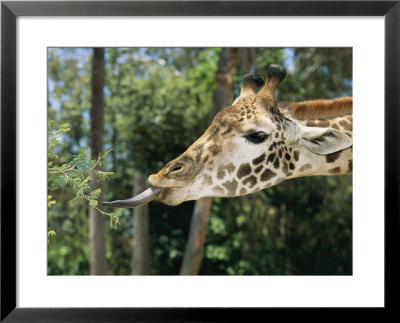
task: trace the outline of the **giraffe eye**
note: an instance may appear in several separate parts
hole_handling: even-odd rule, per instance
[[[253,143],[258,144],[263,142],[267,139],[268,135],[267,133],[260,131],[259,132],[255,132],[245,136],[246,139]]]

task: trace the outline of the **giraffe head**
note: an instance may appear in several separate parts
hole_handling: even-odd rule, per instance
[[[204,197],[230,197],[252,193],[277,184],[288,178],[297,176],[296,163],[302,155],[324,155],[333,153],[352,146],[352,139],[342,132],[331,128],[306,127],[278,108],[275,93],[276,88],[286,75],[285,68],[272,64],[268,69],[266,82],[256,74],[247,74],[243,79],[240,95],[231,106],[227,107],[217,114],[208,128],[183,154],[168,163],[157,173],[150,176],[149,181],[152,187],[140,196],[129,200],[110,202],[106,205],[120,207],[134,207],[155,198],[169,205],[177,205],[185,201],[198,199]],[[256,92],[263,85],[262,90]]]

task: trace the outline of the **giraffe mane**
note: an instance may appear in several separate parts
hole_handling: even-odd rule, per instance
[[[341,116],[342,115],[352,114],[352,97],[342,97],[337,99],[327,100],[314,100],[285,104],[280,108],[285,110],[289,112],[292,116],[299,120],[312,119],[323,119]]]

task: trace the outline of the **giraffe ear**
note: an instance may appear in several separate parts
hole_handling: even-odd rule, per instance
[[[304,126],[301,136],[300,141],[303,146],[312,152],[317,154],[324,155],[329,154],[351,147],[353,144],[352,140],[349,136],[342,132],[332,128],[305,127]]]

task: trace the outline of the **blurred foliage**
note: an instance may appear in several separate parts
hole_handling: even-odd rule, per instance
[[[201,270],[202,275],[348,275],[352,273],[352,175],[313,177],[294,179],[257,193],[241,197],[225,199],[214,198]],[[132,196],[133,179],[138,173],[149,174],[156,172],[168,161],[178,156],[205,131],[210,121],[218,60],[219,48],[108,48],[106,53],[105,120],[105,150],[113,149],[103,160],[105,169],[115,173],[104,185],[104,200],[120,199]],[[352,94],[352,52],[350,48],[259,48],[255,50],[256,62],[252,69],[264,77],[266,67],[271,63],[287,65],[288,76],[279,88],[278,99],[282,101],[328,98]],[[55,130],[68,123],[71,130],[63,136],[63,146],[54,150],[61,162],[67,163],[88,146],[89,124],[91,50],[83,48],[49,48],[48,53],[49,89],[48,116]],[[75,197],[76,191],[67,186],[50,194],[56,203],[49,208],[48,271],[49,275],[89,275],[88,238],[88,204],[79,200],[72,204],[67,202]],[[149,206],[150,222],[151,275],[177,275],[179,271],[188,234],[194,202],[190,201],[176,207],[171,207],[152,201]],[[117,208],[114,212],[121,224],[116,230],[110,228],[107,233],[107,254],[109,273],[115,275],[130,275],[133,233],[132,210]],[[249,73],[240,66],[234,80],[234,93],[239,93],[241,75]]]
[[[71,204],[78,200],[86,200],[89,206],[98,210],[102,215],[106,215],[110,217],[110,222],[115,225],[119,224],[117,217],[110,213],[107,213],[98,208],[98,200],[100,196],[101,188],[90,192],[90,182],[91,178],[90,174],[93,173],[101,182],[106,180],[114,173],[101,171],[100,168],[103,164],[103,159],[105,159],[109,151],[99,154],[97,160],[90,160],[87,151],[81,151],[69,161],[64,163],[60,163],[60,158],[55,152],[62,144],[59,139],[71,130],[68,124],[63,124],[59,130],[52,131],[50,122],[48,137],[48,192],[67,188],[65,186],[71,186],[76,195],[67,202]],[[48,207],[56,204],[56,201],[49,195]]]
[[[53,122],[49,120],[48,143],[48,197],[49,219],[48,243],[52,242],[51,247],[54,243],[60,248],[60,252],[67,254],[70,250],[68,246],[63,245],[64,239],[68,239],[66,234],[68,233],[70,220],[74,219],[74,215],[60,226],[59,221],[52,219],[58,219],[58,212],[66,207],[66,203],[72,210],[80,209],[80,205],[76,205],[83,202],[88,206],[95,208],[104,216],[110,217],[110,223],[115,228],[119,223],[119,219],[115,214],[105,212],[98,207],[98,200],[100,196],[101,190],[99,189],[92,191],[90,189],[91,174],[95,174],[100,181],[106,181],[112,174],[112,172],[103,172],[97,167],[102,166],[104,160],[109,152],[101,153],[97,160],[91,160],[86,150],[82,150],[75,156],[71,156],[71,160],[67,161],[58,153],[63,145],[62,139],[69,133],[70,129],[68,124],[61,125],[57,130],[52,129]],[[48,257],[49,267],[51,268],[54,260],[58,269],[62,275],[64,265],[59,264],[57,257]],[[73,269],[75,274],[79,273],[80,267]],[[59,239],[55,240],[58,230],[59,234]],[[56,202],[58,198],[61,198],[61,203]],[[49,255],[54,251],[49,249]]]

